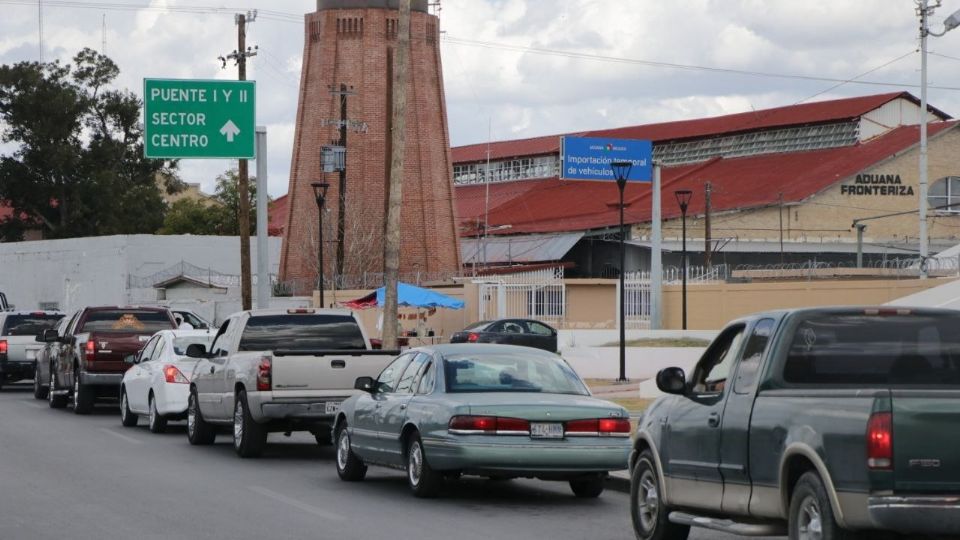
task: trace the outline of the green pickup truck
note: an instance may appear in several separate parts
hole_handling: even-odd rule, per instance
[[[960,535],[960,311],[870,307],[804,309],[756,314],[730,323],[710,345],[688,379],[680,368],[668,368],[657,374],[657,386],[668,395],[652,403],[639,422],[631,459],[631,516],[638,540],[685,540],[692,526],[751,536],[788,534],[791,539],[874,538],[883,535]]]

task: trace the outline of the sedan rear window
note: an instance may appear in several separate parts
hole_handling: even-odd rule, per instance
[[[444,358],[443,363],[447,391],[455,393],[462,392],[534,392],[560,394],[588,395],[589,393],[577,374],[564,362],[558,358],[514,353],[496,353],[492,354],[478,354],[452,355]]]
[[[200,336],[194,336],[176,337],[173,341],[174,354],[185,357],[187,348],[192,344],[202,344],[208,349],[209,349],[213,339],[213,335],[204,335]]]
[[[789,383],[810,384],[960,386],[960,316],[933,314],[895,314],[886,315],[862,314],[832,314],[815,316],[798,323],[784,367],[784,380]]]
[[[152,334],[162,330],[171,329],[175,326],[166,311],[129,310],[100,310],[89,312],[79,332],[91,332]]]
[[[17,336],[36,336],[43,332],[43,330],[54,328],[56,325],[64,316],[63,314],[54,314],[36,313],[38,314],[8,315],[2,329],[0,329],[0,335]]]
[[[301,314],[252,316],[247,323],[240,340],[239,351],[268,351],[280,349],[293,350],[362,350],[367,348],[358,323],[350,316],[341,315]]]

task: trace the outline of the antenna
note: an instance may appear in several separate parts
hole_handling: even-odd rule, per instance
[[[39,40],[39,59],[42,64],[43,62],[43,1],[39,0],[38,3],[38,18]]]
[[[106,15],[105,12],[102,16],[102,43],[101,54],[106,55],[106,42],[107,44],[106,35]]]

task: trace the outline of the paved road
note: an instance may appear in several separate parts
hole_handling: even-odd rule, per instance
[[[171,425],[166,435],[149,434],[143,420],[138,428],[121,427],[117,407],[100,405],[92,416],[78,417],[68,410],[50,410],[45,402],[34,400],[27,387],[13,386],[0,391],[0,540],[220,539],[373,539],[402,538],[476,540],[505,539],[632,539],[626,494],[608,491],[595,501],[574,499],[566,484],[524,480],[498,483],[473,478],[451,484],[442,498],[422,501],[408,494],[402,473],[372,467],[365,482],[354,484],[342,483],[336,475],[332,448],[319,448],[310,436],[271,434],[267,454],[259,460],[241,460],[234,455],[228,435],[221,435],[214,447],[190,447],[182,423]],[[699,532],[690,536],[696,540],[730,540],[731,536]]]

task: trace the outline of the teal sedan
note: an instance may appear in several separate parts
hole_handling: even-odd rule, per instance
[[[625,408],[592,397],[579,376],[558,355],[530,348],[504,345],[450,344],[411,349],[398,357],[376,378],[362,377],[356,380],[356,388],[364,392],[344,401],[333,428],[337,451],[336,467],[341,480],[362,481],[370,464],[405,470],[409,487],[417,497],[435,496],[445,479],[467,474],[499,479],[523,477],[567,481],[577,497],[599,497],[609,471],[626,469],[630,448],[630,421]]]

